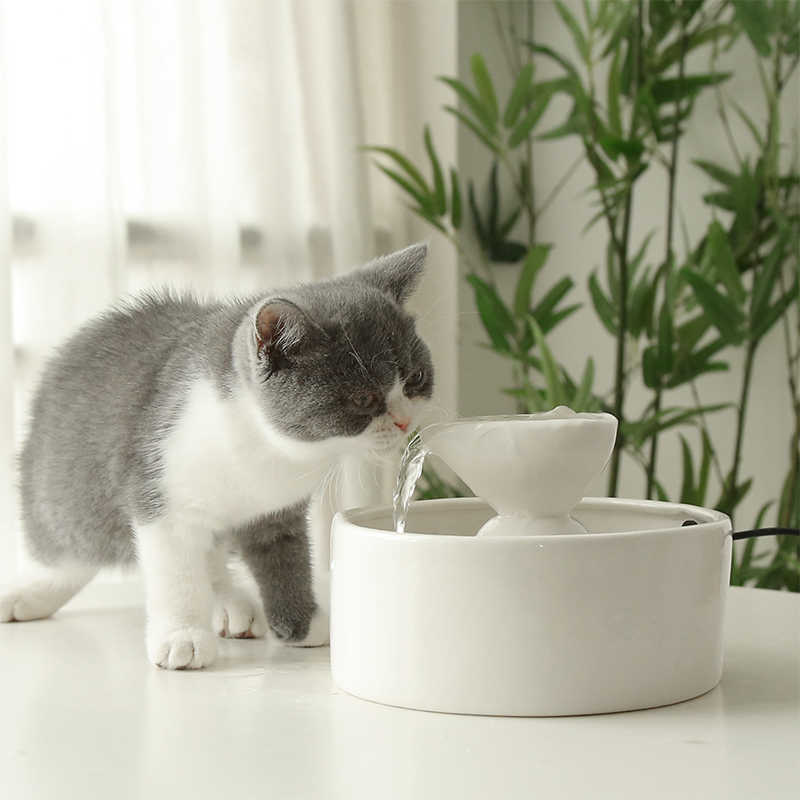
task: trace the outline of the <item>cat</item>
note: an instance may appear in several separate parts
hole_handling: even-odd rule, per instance
[[[402,446],[433,393],[434,372],[430,353],[404,304],[421,280],[428,247],[419,243],[342,276],[296,286],[263,297],[203,303],[190,296],[152,295],[121,305],[83,327],[59,349],[45,371],[32,404],[31,426],[19,458],[21,506],[26,545],[37,567],[0,596],[0,622],[49,617],[105,567],[140,563],[144,577],[147,615],[146,650],[151,662],[166,669],[195,669],[212,664],[218,652],[218,635],[250,639],[271,632],[289,645],[315,646],[327,643],[327,618],[314,599],[307,526],[309,500],[345,453],[388,453]],[[250,597],[234,582],[227,564],[232,553],[240,555],[259,587],[260,601]]]

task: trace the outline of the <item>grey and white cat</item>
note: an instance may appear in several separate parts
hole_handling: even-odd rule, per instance
[[[33,403],[30,431],[20,457],[22,514],[28,550],[39,566],[0,596],[0,622],[49,617],[104,567],[140,562],[146,585],[148,657],[158,666],[171,669],[200,668],[215,660],[219,635],[246,639],[266,634],[267,626],[286,643],[311,646],[327,643],[327,622],[313,594],[306,516],[310,498],[343,455],[355,451],[379,453],[398,449],[433,391],[433,369],[430,354],[403,305],[420,280],[428,248],[421,244],[382,258],[350,274],[295,287],[263,298],[205,304],[191,298],[153,297],[116,309],[85,326],[59,350],[46,370]],[[248,596],[231,578],[227,560],[238,551],[259,586],[261,602]]]

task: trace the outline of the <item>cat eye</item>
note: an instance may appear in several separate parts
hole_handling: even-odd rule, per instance
[[[369,411],[376,407],[380,401],[380,395],[377,393],[369,393],[352,398],[353,403],[359,410]]]
[[[426,374],[424,370],[420,370],[413,373],[406,379],[405,384],[406,388],[417,388],[425,382]]]

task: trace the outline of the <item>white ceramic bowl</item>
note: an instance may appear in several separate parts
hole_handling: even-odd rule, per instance
[[[721,513],[686,505],[615,499],[584,499],[572,512],[590,533],[555,536],[475,537],[475,533],[495,513],[482,499],[463,499],[412,502],[404,535],[393,532],[391,508],[356,509],[337,515],[332,527],[331,574],[331,659],[334,681],[351,695],[395,706],[456,713],[521,716],[579,715],[639,709],[676,703],[710,691],[721,678],[723,634],[732,545],[730,520]],[[687,519],[699,524],[682,528]]]

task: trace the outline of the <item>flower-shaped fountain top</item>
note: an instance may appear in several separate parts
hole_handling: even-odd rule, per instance
[[[566,407],[561,406],[548,412],[534,414],[471,418],[429,426],[420,432],[421,450],[439,457],[479,496],[499,513],[479,531],[478,535],[507,536],[552,534],[584,532],[582,526],[569,515],[594,479],[598,477],[610,457],[617,432],[617,419],[608,413],[577,413]]]

